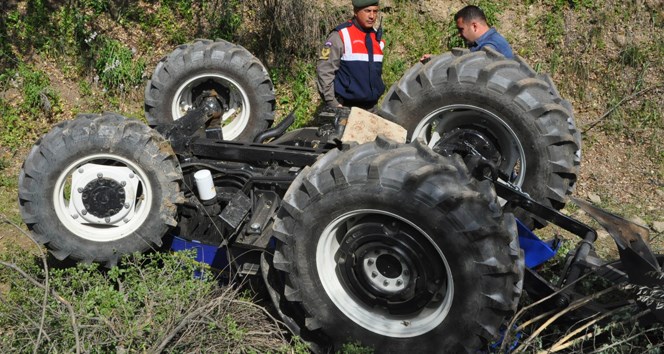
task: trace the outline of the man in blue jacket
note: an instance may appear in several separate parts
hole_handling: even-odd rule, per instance
[[[500,35],[494,27],[489,27],[484,12],[477,6],[470,5],[465,7],[456,13],[454,18],[456,22],[458,33],[466,42],[471,52],[479,50],[484,47],[491,47],[509,59],[514,57],[511,46],[504,37]]]
[[[368,110],[372,110],[385,90],[385,86],[382,80],[382,68],[384,41],[381,37],[381,31],[374,29],[379,23],[379,1],[373,0],[352,0],[354,11],[354,18],[336,27],[330,34],[320,52],[317,68],[317,83],[318,91],[328,107],[336,108],[341,107],[359,107]]]
[[[513,59],[514,55],[511,46],[503,36],[499,34],[494,27],[489,27],[485,14],[478,6],[470,5],[463,8],[456,13],[454,17],[459,35],[465,41],[471,52],[477,51],[485,47],[490,47],[502,54],[508,59]],[[425,54],[419,61],[426,62],[431,56],[431,54]]]

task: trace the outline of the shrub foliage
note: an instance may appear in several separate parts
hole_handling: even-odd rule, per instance
[[[193,260],[189,252],[170,253],[136,254],[124,258],[120,266],[103,272],[97,265],[79,265],[67,268],[44,268],[20,250],[3,255],[0,264],[0,282],[8,287],[0,292],[0,352],[159,352],[163,351],[188,352],[245,352],[290,351],[291,345],[271,315],[242,294],[237,286],[219,286],[212,272]]]

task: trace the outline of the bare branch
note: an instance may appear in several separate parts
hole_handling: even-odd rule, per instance
[[[158,346],[156,348],[152,348],[147,352],[152,353],[161,353],[168,344],[173,338],[178,333],[190,322],[194,319],[199,317],[211,308],[213,308],[223,301],[225,296],[227,292],[224,292],[223,294],[216,298],[211,301],[207,304],[191,311],[187,314],[173,330],[165,335]]]
[[[569,312],[570,312],[584,306],[591,301],[600,297],[605,294],[618,289],[620,284],[616,284],[601,291],[588,296],[582,298],[571,303],[570,305],[554,315],[538,328],[525,340],[523,344],[516,349],[514,353],[519,353],[524,351],[530,344],[534,339],[538,337],[540,333],[558,319]]]
[[[659,84],[639,91],[625,97],[615,105],[608,110],[601,116],[596,120],[588,124],[586,128],[583,131],[584,134],[592,129],[603,120],[624,103],[633,99],[636,97],[641,95],[647,92],[664,86],[663,84]]]
[[[623,340],[613,342],[613,343],[606,345],[588,354],[600,353],[608,352],[608,349],[621,345],[628,343],[633,340],[650,332],[662,331],[662,327],[656,327],[654,328],[650,328],[636,334],[632,336],[621,339]],[[655,347],[650,349],[664,346],[664,343],[658,343]]]
[[[547,353],[553,353],[567,348],[573,345],[580,340],[584,340],[593,337],[595,333],[589,333],[573,340],[568,342],[568,340],[574,337],[584,330],[600,321],[605,318],[611,316],[616,313],[623,309],[622,308],[618,308],[611,311],[605,313],[599,316],[592,320],[587,322],[581,326],[560,339],[555,343],[546,351],[540,351],[540,354]]]
[[[508,325],[506,330],[504,336],[499,352],[507,352],[507,344],[509,341],[510,335],[515,324],[517,320],[523,316],[526,312],[552,298],[563,291],[573,286],[580,281],[588,276],[594,272],[588,272],[569,284],[547,296],[527,306],[525,306],[514,315],[512,319]],[[537,320],[546,317],[544,313],[541,315],[536,317]],[[530,324],[536,321],[532,319],[526,323]],[[520,325],[519,329],[525,328],[525,325]],[[551,311],[545,314],[547,315],[556,311]]]
[[[69,312],[70,316],[75,339],[76,343],[76,354],[81,352],[79,332],[77,324],[76,316],[72,306],[67,300],[63,298],[53,290],[51,290],[50,293],[57,301],[66,306]],[[15,264],[0,261],[0,264],[17,272],[25,278],[30,282],[36,286],[42,289],[47,290],[46,286],[35,279]]]
[[[257,304],[242,300],[231,300],[231,302],[244,304],[248,306],[257,308],[258,309],[268,316],[273,322],[273,323],[279,327],[284,327],[288,328],[289,327],[285,326],[283,322],[278,320],[263,307],[258,305]],[[283,340],[286,340],[284,336],[281,333],[280,336]],[[296,334],[294,333],[290,332],[294,335]]]
[[[16,224],[11,221],[4,215],[0,214],[0,219],[5,223],[9,224],[19,231],[22,234],[35,244],[38,251],[43,264],[45,277],[44,292],[40,322],[37,341],[32,353],[36,354],[41,342],[41,338],[42,334],[45,334],[44,329],[44,325],[48,300],[48,295],[50,287],[49,278],[49,270],[45,253],[43,251],[42,246],[31,237],[31,235],[26,232]]]

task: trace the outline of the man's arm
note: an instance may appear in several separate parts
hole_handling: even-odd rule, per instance
[[[339,102],[336,100],[334,88],[334,81],[336,73],[340,66],[340,60],[343,53],[343,43],[339,34],[337,31],[333,31],[328,38],[320,52],[317,67],[317,87],[322,99],[330,106],[340,106]]]

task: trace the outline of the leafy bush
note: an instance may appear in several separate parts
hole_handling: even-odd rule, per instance
[[[7,70],[4,74],[0,74],[0,87],[20,93],[20,99],[11,101],[0,97],[0,141],[3,146],[12,149],[19,147],[24,140],[32,141],[36,138],[35,135],[39,134],[52,123],[50,119],[53,113],[59,112],[59,97],[50,86],[50,80],[44,72],[21,63],[16,70]]]
[[[210,25],[210,38],[220,38],[231,41],[236,41],[238,37],[238,32],[240,31],[243,19],[242,10],[242,3],[238,0],[232,0],[228,1],[207,1],[202,3],[202,11]]]
[[[291,345],[273,319],[261,308],[242,296],[236,287],[219,287],[210,270],[193,260],[189,252],[125,256],[122,265],[103,272],[95,265],[82,265],[61,269],[44,269],[22,250],[15,250],[0,257],[0,284],[7,284],[9,289],[0,293],[0,330],[0,352],[116,352],[159,352],[163,351],[190,352],[288,352]],[[203,278],[193,276],[195,271],[203,271]]]
[[[143,58],[136,58],[133,51],[118,41],[104,36],[99,36],[95,41],[93,47],[95,51],[94,60],[95,60],[94,67],[101,83],[109,90],[125,91],[137,86],[143,82],[143,75],[147,64]]]

